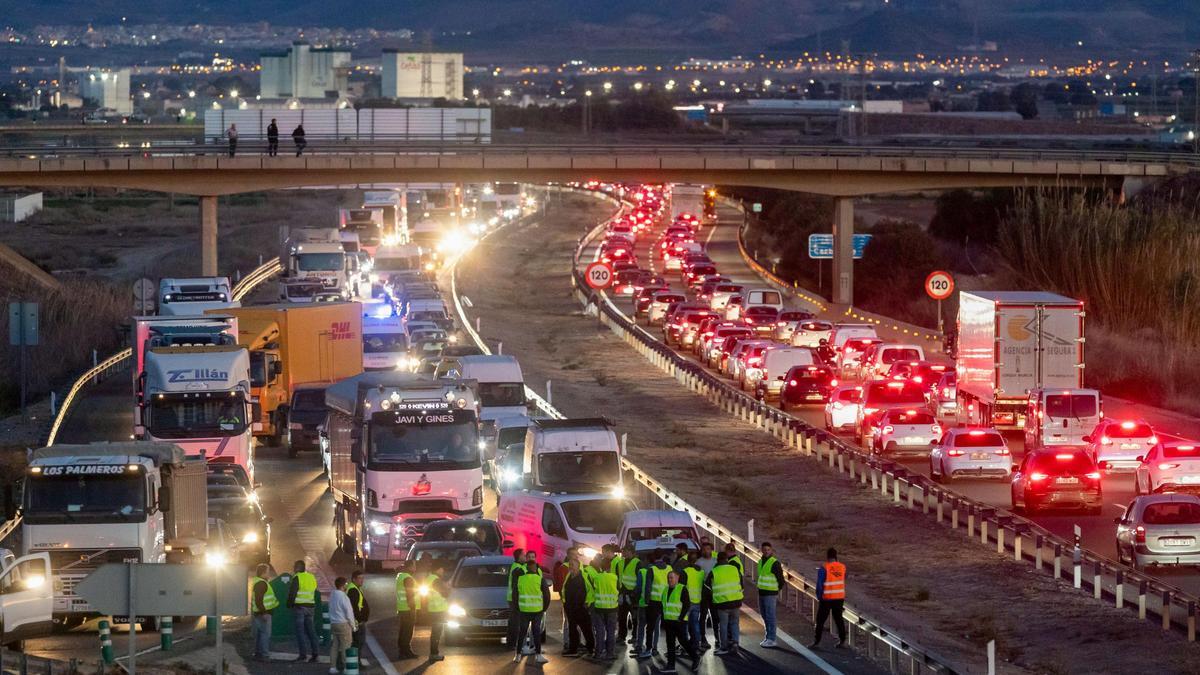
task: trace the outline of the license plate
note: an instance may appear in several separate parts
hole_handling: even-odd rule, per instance
[[[1182,476],[1180,480],[1181,484],[1187,484],[1191,485],[1200,484],[1200,476],[1190,475],[1186,476]]]
[[[1136,450],[1140,448],[1140,444],[1136,443],[1123,443],[1120,445],[1120,449],[1125,450]]]
[[[820,400],[824,397],[821,394],[817,393],[813,394],[808,394],[805,399],[812,400]]]
[[[986,460],[990,458],[990,455],[987,453],[975,452],[977,453],[971,453],[970,458],[973,460]]]
[[[917,437],[905,437],[902,441],[902,445],[923,445],[928,443],[925,439]]]
[[[1163,546],[1190,546],[1194,545],[1195,541],[1194,537],[1163,537],[1158,540]]]
[[[507,620],[497,619],[486,619],[481,621],[481,625],[485,627],[499,627],[507,625]]]
[[[1080,482],[1078,478],[1072,477],[1061,477],[1056,479],[1056,483],[1062,485],[1070,485],[1077,484]]]

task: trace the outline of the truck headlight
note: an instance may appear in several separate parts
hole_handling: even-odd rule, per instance
[[[620,499],[625,497],[626,493],[624,488],[621,484],[613,487],[611,491],[611,495],[615,498]]]
[[[385,536],[390,530],[391,525],[386,521],[370,521],[370,527],[371,533],[375,536]]]
[[[579,553],[582,560],[591,561],[599,552],[595,549],[587,546],[579,547]]]
[[[511,484],[516,482],[518,476],[516,471],[508,467],[504,467],[499,471],[501,481],[506,484]]]
[[[247,544],[251,544],[259,542],[259,536],[257,532],[251,531],[244,534],[242,538],[242,543]]]
[[[465,609],[461,606],[457,604],[450,604],[448,611],[449,615],[455,617],[465,617],[467,613]]]

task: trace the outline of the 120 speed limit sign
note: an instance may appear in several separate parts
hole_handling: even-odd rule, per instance
[[[586,267],[585,272],[585,278],[587,283],[591,288],[599,290],[607,288],[611,285],[614,275],[613,269],[609,264],[601,262],[594,262]]]
[[[925,289],[927,293],[931,298],[939,301],[947,299],[952,293],[954,289],[954,282],[950,273],[939,270],[930,273],[925,282]]]

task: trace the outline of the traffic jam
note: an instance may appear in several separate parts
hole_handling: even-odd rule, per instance
[[[1085,523],[1086,546],[1140,569],[1200,565],[1200,443],[1156,429],[1125,401],[1109,402],[1120,414],[1106,416],[1100,391],[1084,387],[1083,302],[1051,293],[1023,291],[960,291],[957,329],[944,344],[883,328],[874,320],[847,322],[783,292],[752,271],[734,249],[718,258],[707,249],[718,221],[715,191],[692,186],[626,185],[593,182],[582,185],[620,199],[627,205],[607,226],[584,277],[593,288],[606,291],[615,306],[677,352],[727,379],[730,384],[807,422],[852,441],[871,454],[897,461],[969,496],[1035,519],[1045,527],[1070,535],[1074,523]],[[927,294],[942,301],[954,292],[952,276],[938,270],[926,282]]]

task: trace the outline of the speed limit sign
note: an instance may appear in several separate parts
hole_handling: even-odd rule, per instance
[[[594,262],[587,266],[585,270],[585,276],[587,284],[592,288],[598,290],[604,289],[610,286],[613,280],[614,273],[612,268],[609,264],[601,262]]]
[[[949,298],[954,289],[954,282],[952,276],[948,272],[937,270],[928,275],[925,282],[925,289],[928,295],[933,299],[941,301]]]

